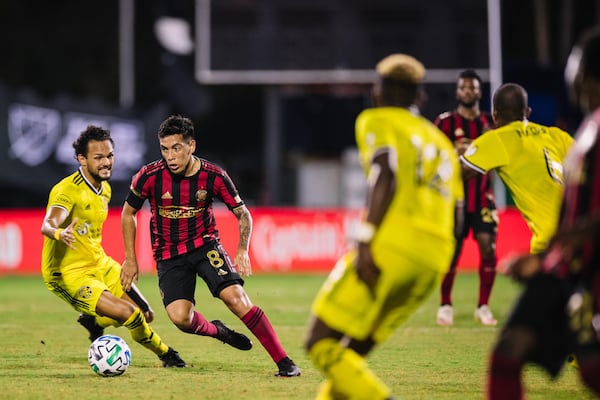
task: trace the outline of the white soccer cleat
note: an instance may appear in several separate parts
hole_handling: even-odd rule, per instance
[[[438,325],[441,325],[445,326],[449,325],[453,325],[453,309],[451,305],[443,305],[438,309],[436,321]]]
[[[483,325],[488,326],[494,326],[497,324],[497,320],[494,318],[492,313],[488,306],[489,305],[482,305],[476,309],[474,314],[474,318]]]

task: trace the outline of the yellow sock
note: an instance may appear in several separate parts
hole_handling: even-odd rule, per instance
[[[118,327],[122,325],[117,321],[111,318],[102,316],[96,316],[95,318],[96,324],[103,328],[105,328],[109,326]]]
[[[370,400],[385,399],[390,397],[390,389],[368,368],[364,359],[352,350],[342,347],[337,340],[328,338],[319,341],[313,346],[309,352],[309,356],[314,365],[322,372],[331,383],[331,388],[330,393],[339,393],[340,397],[359,400],[360,399]]]
[[[325,381],[321,383],[318,389],[317,393],[316,400],[334,400],[334,398],[332,395],[331,391],[332,385],[330,381],[329,380],[325,380]]]
[[[131,336],[134,340],[155,353],[159,356],[164,355],[168,350],[168,346],[163,343],[159,335],[149,326],[140,310],[136,309],[129,319],[123,324],[129,331]]]

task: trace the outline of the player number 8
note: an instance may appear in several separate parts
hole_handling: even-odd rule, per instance
[[[216,250],[211,250],[207,252],[207,257],[212,267],[217,269],[223,266],[224,265],[224,261],[220,253]]]

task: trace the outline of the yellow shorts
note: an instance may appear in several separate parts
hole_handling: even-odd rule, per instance
[[[96,305],[101,295],[104,291],[108,291],[118,298],[122,297],[124,293],[120,280],[121,265],[110,257],[105,257],[97,266],[69,271],[51,276],[44,276],[45,285],[49,290],[72,306],[76,311],[96,316]]]
[[[363,340],[370,337],[378,343],[385,341],[398,327],[416,311],[439,284],[443,275],[440,269],[423,261],[409,259],[405,256],[380,249],[372,252],[381,272],[374,297],[370,292],[366,284],[358,278],[353,264],[357,253],[353,250],[347,253],[340,259],[321,288],[312,305],[312,313],[332,328],[354,339]]]

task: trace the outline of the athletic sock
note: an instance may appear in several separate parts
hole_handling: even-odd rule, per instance
[[[489,300],[492,290],[496,275],[497,257],[487,259],[480,259],[479,274],[480,283],[479,290],[479,296],[478,305],[488,304]]]
[[[270,322],[263,310],[256,306],[253,306],[250,311],[243,316],[241,320],[259,341],[271,357],[274,362],[276,363],[284,359],[287,355],[281,344],[279,339]]]
[[[123,324],[129,331],[131,336],[134,340],[150,350],[159,356],[163,355],[168,351],[169,347],[163,343],[159,335],[149,326],[140,310],[136,308],[133,314]]]
[[[443,279],[441,286],[441,305],[452,305],[451,295],[453,286],[455,281],[456,271],[455,267],[451,267],[451,268],[446,274]]]
[[[335,400],[333,396],[331,391],[332,387],[331,381],[329,380],[324,380],[319,386],[317,391],[317,395],[315,399],[316,400]]]
[[[337,340],[330,338],[320,340],[313,345],[308,354],[313,363],[325,376],[331,385],[330,391],[340,394],[340,398],[366,399],[381,400],[389,398],[391,394],[389,389],[367,366],[365,361],[362,357],[352,350],[341,346]]]
[[[192,318],[192,322],[190,326],[185,329],[180,329],[185,332],[198,335],[205,336],[216,337],[217,333],[217,327],[205,318],[202,314],[195,310]]]
[[[508,399],[515,400],[519,400],[523,398],[523,391],[521,377],[523,363],[517,360],[500,355],[494,352],[491,357],[487,386],[488,400],[503,400]]]
[[[96,316],[95,319],[96,324],[102,328],[105,328],[109,326],[118,327],[122,325],[117,321],[111,318],[102,316]]]

